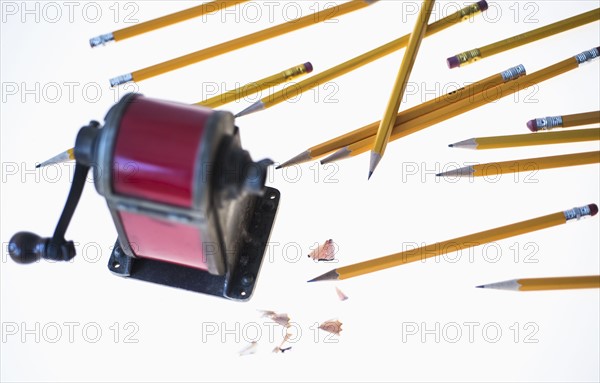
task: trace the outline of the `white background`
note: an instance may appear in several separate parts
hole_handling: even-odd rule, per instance
[[[249,4],[93,50],[87,45],[90,37],[195,5],[195,2],[137,2],[58,3],[2,1],[1,48],[2,103],[1,298],[1,379],[8,381],[232,381],[363,380],[376,381],[599,381],[599,290],[523,293],[474,289],[476,285],[515,278],[599,274],[598,217],[505,240],[492,245],[335,283],[307,284],[307,280],[335,267],[397,252],[411,244],[431,243],[599,201],[599,167],[592,165],[483,179],[437,180],[434,173],[469,162],[484,162],[598,150],[598,142],[475,152],[448,148],[446,144],[477,136],[526,133],[525,122],[531,118],[599,110],[599,62],[593,62],[537,86],[390,144],[374,177],[367,183],[368,154],[325,168],[311,164],[273,173],[269,184],[282,192],[282,199],[269,250],[252,301],[242,304],[114,276],[105,268],[116,233],[104,201],[89,182],[66,237],[78,242],[78,257],[70,264],[17,265],[9,259],[5,246],[13,233],[26,229],[48,237],[52,233],[69,189],[72,166],[60,165],[35,173],[34,164],[72,146],[78,129],[92,119],[100,120],[126,90],[138,90],[148,96],[189,103],[203,100],[212,86],[227,90],[309,60],[319,72],[412,31],[419,2],[383,1],[367,9],[139,83],[137,88],[110,90],[107,79],[277,24],[325,5],[312,1]],[[599,1],[503,1],[490,3],[489,12],[423,41],[403,109],[522,63],[530,73],[600,44],[598,22],[494,56],[464,68],[448,70],[445,58],[598,7]],[[380,119],[402,57],[402,50],[268,111],[239,119],[243,143],[255,159],[270,157],[279,163],[320,142]],[[296,342],[286,354],[270,353],[283,334],[278,326],[272,343],[258,308],[289,313],[295,323]],[[338,264],[313,263],[306,256],[315,244],[330,238],[338,244]],[[342,337],[327,339],[314,324],[336,317],[343,322]],[[439,1],[432,18],[438,20],[468,3]],[[258,354],[241,357],[237,353],[257,337]],[[258,99],[253,98],[222,107],[235,113]],[[340,303],[333,288],[338,285],[351,299]]]

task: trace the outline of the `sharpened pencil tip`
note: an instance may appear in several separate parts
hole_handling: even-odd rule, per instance
[[[41,167],[41,164],[37,164],[35,167],[36,169]]]
[[[282,166],[280,165],[278,166],[274,169],[278,170],[282,168]]]
[[[436,174],[437,177],[465,177],[472,176],[475,172],[473,166],[469,166],[461,168],[455,169],[454,169]]]
[[[323,165],[336,161],[346,158],[350,156],[352,152],[348,149],[348,146],[346,146],[320,161],[321,164]]]
[[[339,275],[336,269],[334,269],[324,274],[312,279],[306,282],[308,282],[308,283],[320,281],[333,280],[337,280],[339,279]]]
[[[485,285],[479,285],[477,286],[475,287],[477,288],[485,288]]]
[[[369,174],[368,179],[370,179],[382,158],[382,155],[374,151],[371,151],[370,163],[369,170]]]
[[[279,165],[276,169],[285,168],[290,166],[297,165],[303,163],[312,159],[311,152],[310,150],[307,150],[284,162]]]
[[[449,144],[448,147],[454,147],[454,144]]]
[[[369,181],[372,175],[373,175],[373,171],[369,171],[368,178]]]
[[[240,112],[233,117],[238,118],[244,116],[261,111],[265,109],[265,104],[260,100],[259,100]]]

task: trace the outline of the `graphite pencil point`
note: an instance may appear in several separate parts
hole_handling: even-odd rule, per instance
[[[75,159],[74,154],[74,150],[75,149],[71,148],[43,162],[36,165],[36,168],[39,168],[47,166],[61,163],[73,160]]]
[[[237,114],[236,113],[235,118],[237,118],[261,111],[265,109],[265,104],[261,101],[259,100]]]
[[[478,148],[478,144],[476,139],[474,138],[470,138],[472,139],[469,139],[454,143],[449,145],[449,146],[454,148],[469,149],[476,149]]]
[[[326,281],[329,280],[337,280],[339,279],[339,275],[336,269],[334,269],[324,274],[312,279],[306,282],[309,282]]]
[[[321,161],[322,166],[323,165],[342,159],[346,158],[350,156],[352,152],[347,148],[349,147],[343,147],[326,158],[322,160]]]
[[[436,174],[436,176],[441,177],[460,177],[471,176],[473,175],[475,171],[473,167],[474,166],[466,166],[468,167],[459,168]]]
[[[310,150],[308,150],[299,154],[285,162],[279,165],[276,169],[284,168],[290,166],[299,164],[311,160],[312,158]]]
[[[368,178],[369,180],[380,162],[382,158],[381,154],[374,151],[371,151],[369,174]]]

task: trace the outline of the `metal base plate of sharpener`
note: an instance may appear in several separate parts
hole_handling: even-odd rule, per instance
[[[267,187],[262,197],[257,197],[254,213],[247,228],[248,236],[239,255],[237,265],[225,275],[221,276],[214,275],[202,270],[166,262],[148,259],[127,257],[117,240],[108,263],[109,270],[119,276],[150,282],[240,301],[246,301],[251,297],[268,243],[271,230],[275,219],[280,197],[279,190]]]

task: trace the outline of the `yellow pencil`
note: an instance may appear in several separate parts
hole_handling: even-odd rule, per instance
[[[424,0],[419,13],[417,21],[410,36],[407,49],[403,57],[398,74],[393,87],[392,92],[376,135],[375,142],[371,152],[369,171],[369,180],[381,160],[386,148],[401,102],[403,96],[423,38],[426,32],[427,24],[434,6],[435,0]]]
[[[213,108],[235,101],[273,86],[311,72],[314,68],[310,62],[303,63],[305,64],[298,65],[276,74],[227,92],[194,104],[195,105]],[[36,166],[43,167],[58,163],[74,160],[73,148],[72,148]]]
[[[546,169],[576,166],[598,163],[600,163],[600,151],[587,152],[536,158],[532,158],[473,165],[456,169],[437,174],[437,176],[444,177],[474,177],[491,176],[521,172],[534,171]]]
[[[568,115],[556,116],[550,116],[542,118],[538,118],[528,121],[527,124],[528,129],[534,132],[541,130],[551,130],[557,128],[565,128],[600,123],[600,111],[595,111],[593,112],[581,113]]]
[[[594,275],[592,276],[551,277],[549,278],[524,278],[511,280],[476,286],[478,288],[519,291],[539,291],[554,290],[579,289],[600,288],[600,275]]]
[[[89,41],[92,48],[114,41],[119,41],[171,25],[194,18],[213,12],[228,8],[249,0],[218,0],[202,4],[198,6],[187,9],[128,27],[92,38]]]
[[[309,282],[329,280],[338,280],[350,278],[405,264],[422,260],[451,252],[458,251],[511,237],[560,225],[572,220],[577,220],[585,216],[593,216],[597,214],[598,208],[596,204],[576,208],[496,228],[417,248],[339,268],[330,271],[309,281]]]
[[[407,46],[410,35],[405,35],[397,39],[338,65],[317,74],[296,84],[293,89],[293,92],[288,89],[281,90],[275,94],[265,97],[251,105],[237,114],[236,118],[267,109],[309,90],[352,71]],[[488,5],[485,0],[481,0],[466,7],[442,19],[428,25],[425,36],[427,37],[444,30],[488,9]]]
[[[110,80],[111,86],[116,86],[133,81],[139,82],[210,58],[214,57],[285,34],[306,27],[320,23],[332,18],[341,16],[348,13],[364,8],[378,1],[379,0],[352,0],[332,8],[327,8],[315,13],[296,19],[244,36],[170,60],[155,65],[116,77]]]
[[[600,128],[595,128],[591,129],[585,129],[551,132],[540,134],[531,134],[533,133],[515,135],[495,136],[473,138],[448,145],[449,147],[478,150],[493,149],[515,147],[539,145],[558,144],[579,142],[600,140]]]
[[[292,67],[281,72],[245,85],[236,89],[221,94],[194,104],[196,105],[213,108],[229,103],[262,91],[272,86],[274,86],[290,80],[302,75],[307,74],[312,72],[313,68],[312,63],[308,62],[303,64]]]
[[[494,88],[489,92],[482,92],[466,99],[461,100],[427,114],[404,123],[396,123],[391,135],[390,141],[396,140],[446,120],[497,100],[564,73],[579,67],[583,63],[588,62],[600,56],[600,48],[594,48],[528,75],[519,78],[508,83],[502,84]],[[367,151],[372,147],[374,140],[374,135],[365,138],[361,137],[353,143],[338,150],[321,162],[326,163],[358,155]],[[346,135],[359,134],[360,128]]]
[[[427,114],[436,110],[477,94],[491,89],[499,85],[516,79],[527,74],[523,65],[518,65],[500,73],[488,77],[457,90],[431,100],[399,113],[396,121],[396,125],[400,124],[413,119]],[[280,168],[298,164],[324,156],[346,145],[349,145],[359,140],[371,136],[377,132],[379,122],[375,122],[357,130],[317,145],[312,147],[278,166]]]
[[[548,37],[595,21],[600,20],[600,8],[598,8],[560,21],[543,27],[490,44],[483,47],[474,49],[458,54],[447,59],[447,63],[450,68],[460,67],[487,57]]]

